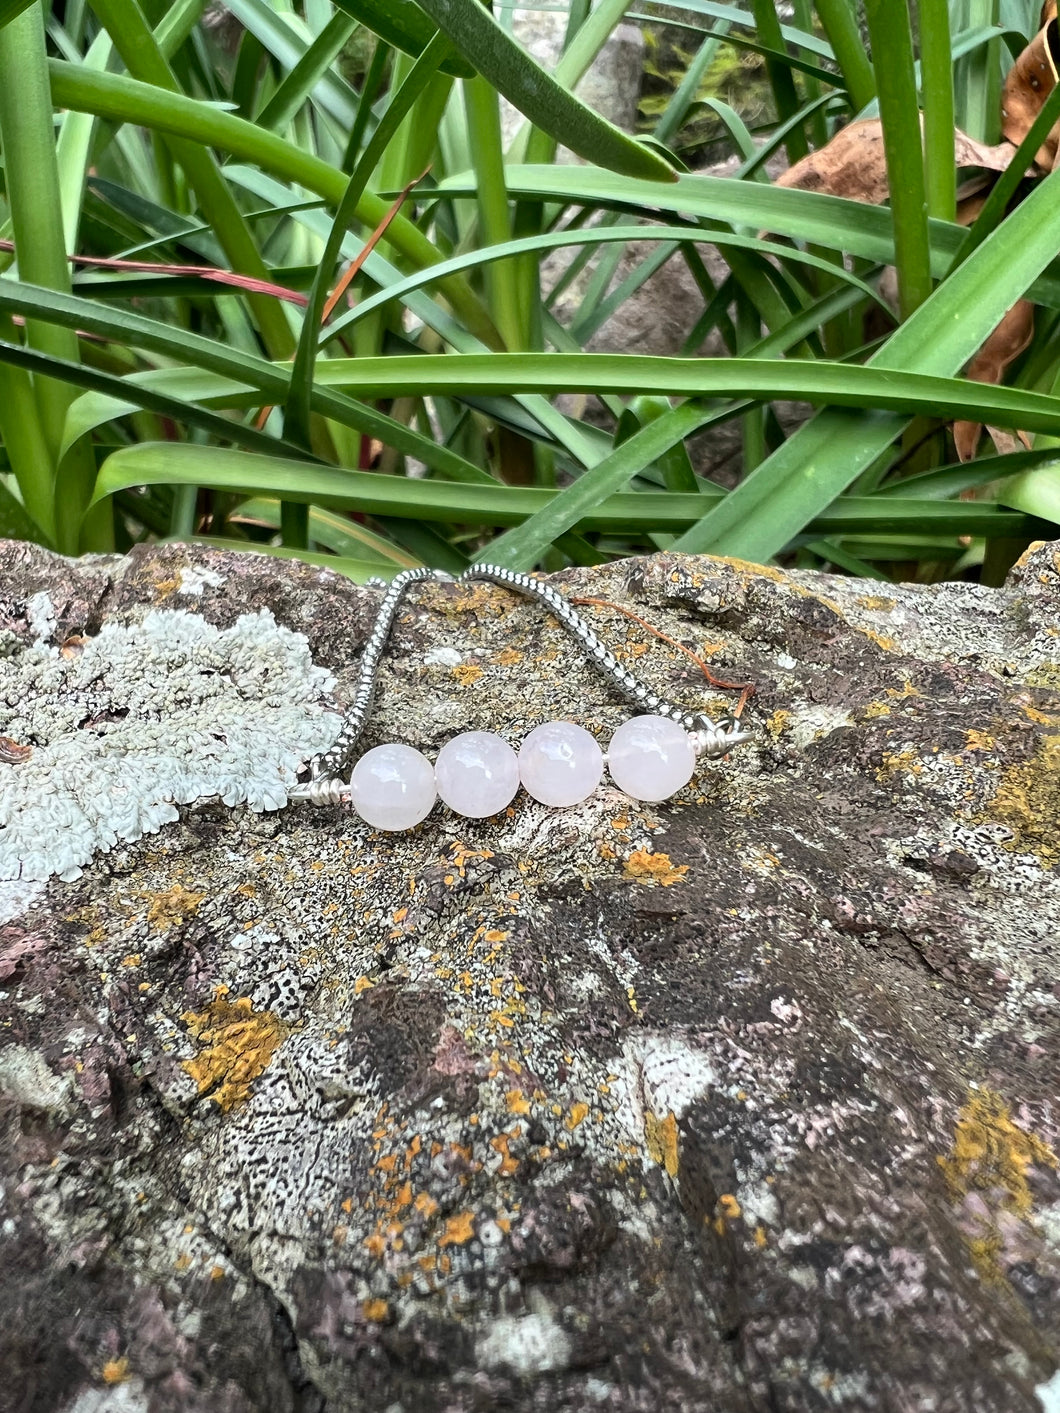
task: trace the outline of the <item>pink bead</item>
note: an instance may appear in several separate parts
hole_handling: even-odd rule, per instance
[[[686,785],[694,772],[696,761],[695,751],[689,735],[673,720],[655,715],[644,715],[629,719],[616,730],[608,750],[608,770],[617,786],[635,799],[651,802],[666,800]]]
[[[408,830],[423,820],[434,806],[437,796],[434,769],[422,753],[404,744],[391,743],[368,750],[355,764],[350,781],[350,803],[356,813],[374,828],[391,831]]]
[[[569,806],[583,801],[591,795],[598,785],[603,773],[603,757],[599,746],[590,733],[574,723],[553,720],[532,730],[525,739],[519,752],[518,761],[520,778],[527,792],[541,803],[555,807]]]
[[[516,754],[500,736],[490,732],[473,731],[458,735],[441,748],[434,768],[439,797],[454,811],[469,818],[484,818],[498,813],[510,804],[519,788],[519,770]]]

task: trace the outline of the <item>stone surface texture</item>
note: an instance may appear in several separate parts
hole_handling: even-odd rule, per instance
[[[57,835],[82,811],[101,758],[114,804],[93,796],[99,824],[77,878],[51,838],[28,873],[0,883],[0,1410],[8,1413],[445,1413],[622,1411],[1052,1413],[1060,1406],[1060,1045],[1060,545],[1030,551],[999,592],[963,584],[899,588],[715,559],[659,556],[560,576],[562,589],[627,606],[732,677],[757,680],[756,743],[701,771],[672,803],[639,806],[605,782],[583,806],[555,813],[521,795],[501,818],[468,821],[439,808],[415,832],[381,835],[340,809],[269,809],[266,785],[283,795],[294,742],[334,731],[378,597],[320,569],[173,545],[75,563],[23,545],[1,547],[0,809],[9,832],[21,771],[47,776],[37,803]],[[395,738],[432,754],[460,730],[494,729],[516,744],[536,723],[567,716],[606,742],[627,713],[551,619],[499,587],[425,585],[400,613],[366,746]],[[723,709],[686,659],[613,610],[588,608],[630,664],[668,697]],[[220,800],[265,733],[275,741],[250,804]],[[67,670],[110,643],[90,681]],[[185,628],[181,655],[158,639],[166,622]],[[140,689],[126,646],[145,633]],[[146,733],[156,766],[145,772],[136,743]]]

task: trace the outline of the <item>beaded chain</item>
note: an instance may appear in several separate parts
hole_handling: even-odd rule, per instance
[[[458,577],[426,568],[406,570],[389,582],[371,579],[368,586],[386,589],[363,652],[354,697],[332,747],[309,762],[310,780],[289,792],[289,799],[321,805],[349,803],[370,824],[382,829],[406,829],[424,819],[438,796],[459,813],[483,818],[507,807],[521,783],[534,798],[557,807],[577,803],[593,792],[606,763],[615,783],[638,799],[665,800],[689,781],[699,758],[718,758],[752,737],[731,714],[716,720],[670,702],[637,678],[603,643],[587,621],[554,589],[527,574],[494,565],[473,564]],[[553,722],[532,731],[517,754],[502,739],[489,732],[467,732],[444,745],[434,767],[415,749],[397,743],[378,747],[359,758],[348,781],[341,776],[367,724],[375,696],[379,667],[398,609],[410,585],[429,579],[442,582],[490,581],[541,602],[575,640],[593,666],[627,699],[645,712],[618,727],[606,757],[588,731],[569,722]]]

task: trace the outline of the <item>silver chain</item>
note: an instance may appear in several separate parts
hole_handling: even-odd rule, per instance
[[[489,564],[473,564],[456,579],[444,572],[423,568],[402,571],[390,583],[372,578],[367,586],[387,588],[362,654],[354,698],[332,747],[309,763],[311,782],[288,793],[291,799],[323,804],[340,804],[349,787],[340,777],[366,725],[375,696],[379,665],[400,604],[410,585],[429,579],[445,582],[489,581],[516,591],[543,604],[574,639],[592,664],[629,701],[648,713],[671,718],[689,732],[698,755],[716,759],[752,737],[732,715],[726,715],[716,720],[678,705],[655,693],[616,658],[586,621],[559,592],[528,574]]]

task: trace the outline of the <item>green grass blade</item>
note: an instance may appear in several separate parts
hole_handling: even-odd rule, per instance
[[[356,22],[345,14],[334,15],[326,27],[295,64],[257,116],[256,121],[262,126],[281,133],[297,114],[344,48],[356,28]]]
[[[921,53],[921,89],[924,114],[924,176],[928,216],[954,221],[956,212],[956,170],[954,158],[954,103],[952,50],[949,20],[949,0],[919,0],[919,26]]]
[[[842,74],[855,112],[864,109],[876,95],[876,81],[872,66],[862,42],[854,11],[848,0],[816,0],[815,8]]]
[[[451,47],[443,36],[435,36],[415,61],[404,82],[393,96],[371,139],[360,156],[336,212],[309,296],[292,371],[289,393],[284,405],[284,430],[288,439],[308,447],[310,409],[320,326],[332,276],[339,258],[348,227],[354,219],[375,166],[417,98]]]
[[[901,313],[905,319],[930,296],[932,287],[920,121],[913,63],[913,52],[907,0],[865,0],[865,11],[872,47],[894,225],[895,252]]]

